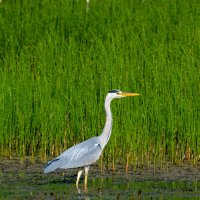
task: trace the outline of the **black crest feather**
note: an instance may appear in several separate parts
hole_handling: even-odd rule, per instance
[[[115,90],[110,90],[109,93],[115,93],[120,92],[120,90],[114,89]]]

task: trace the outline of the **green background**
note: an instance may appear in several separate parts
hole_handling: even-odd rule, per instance
[[[200,44],[200,1],[196,0],[111,0],[101,0],[91,1],[88,10],[85,1],[61,0],[21,0],[17,1],[1,1],[0,6],[0,156],[30,156],[45,159],[55,156],[77,143],[101,133],[105,122],[104,99],[109,89],[121,89],[119,90],[141,93],[139,97],[116,100],[112,103],[113,119],[113,133],[101,159],[113,167],[119,162],[126,164],[130,163],[135,166],[142,162],[157,162],[161,163],[166,160],[181,163],[185,158],[195,164],[199,160],[200,152]]]

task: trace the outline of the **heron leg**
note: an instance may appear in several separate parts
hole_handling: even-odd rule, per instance
[[[77,190],[78,189],[78,185],[80,177],[83,171],[81,169],[78,173],[76,183]]]
[[[87,190],[87,182],[88,176],[89,166],[86,166],[85,169],[85,176],[84,185],[84,189]]]

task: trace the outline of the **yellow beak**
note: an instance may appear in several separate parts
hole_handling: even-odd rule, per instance
[[[124,96],[124,97],[133,96],[139,96],[141,94],[135,93],[124,92],[120,92],[117,94]]]

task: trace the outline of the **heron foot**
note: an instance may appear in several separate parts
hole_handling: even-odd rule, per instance
[[[84,186],[84,190],[83,190],[85,193],[89,191],[88,190],[87,186]]]
[[[81,190],[77,187],[77,190],[78,194],[81,194]]]

